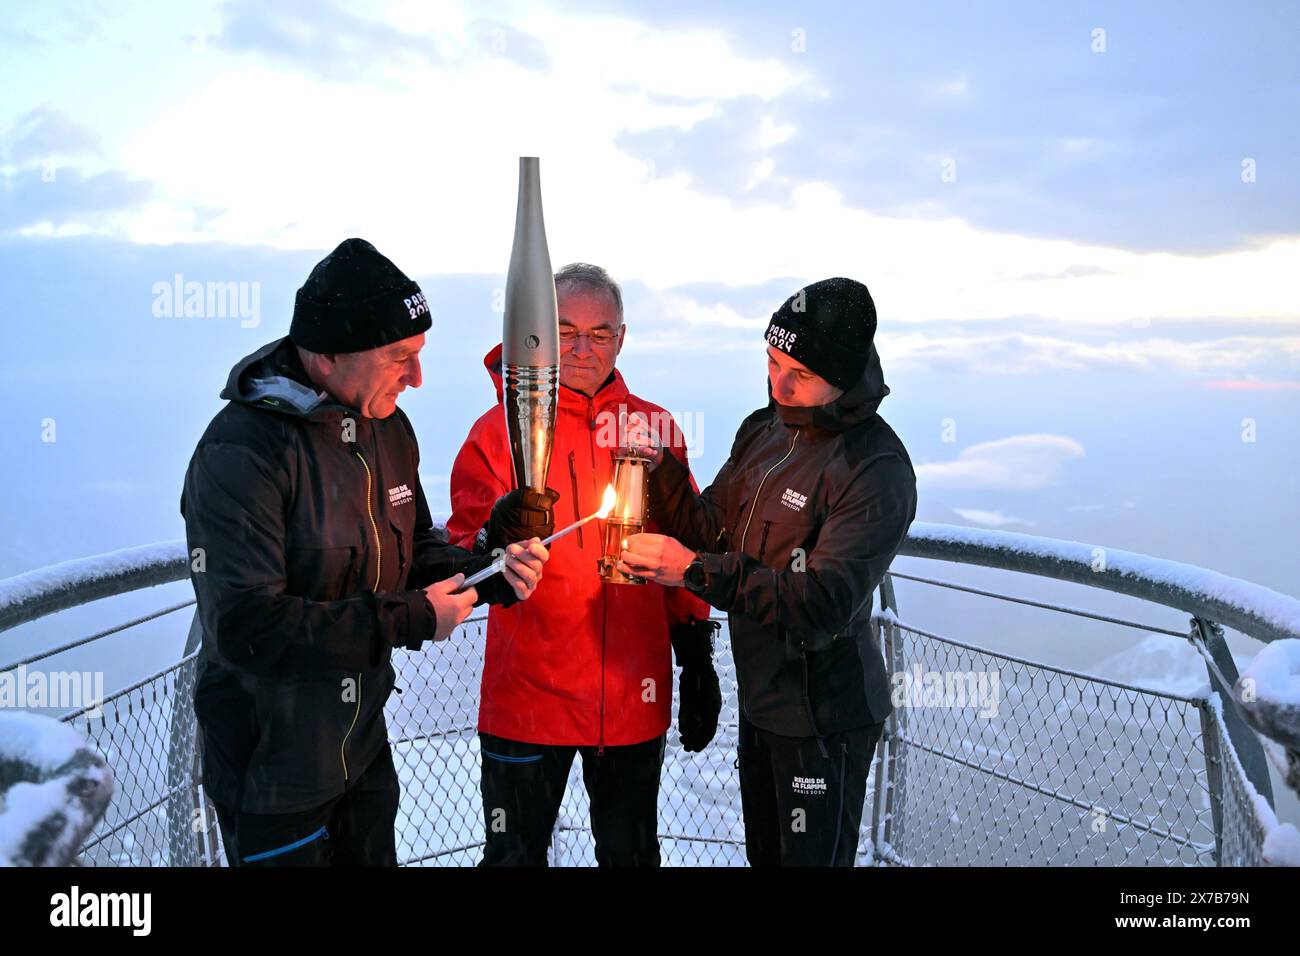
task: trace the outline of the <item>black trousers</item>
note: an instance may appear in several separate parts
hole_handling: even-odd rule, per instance
[[[756,728],[742,715],[739,722],[738,763],[748,862],[753,866],[854,866],[867,781],[874,750],[883,730],[883,722],[823,737],[821,747],[816,737],[784,737]]]
[[[286,814],[249,814],[215,804],[227,861],[230,867],[353,866],[397,866],[394,826],[401,792],[390,748],[386,747],[345,793],[318,808]]]
[[[599,756],[596,747],[554,746],[518,742],[480,732],[481,782],[486,843],[482,866],[547,866],[547,852],[575,753],[581,753],[584,784],[589,797],[596,858],[599,866],[659,866],[660,854],[657,833],[658,792],[666,737],[662,735],[639,744],[605,747]]]

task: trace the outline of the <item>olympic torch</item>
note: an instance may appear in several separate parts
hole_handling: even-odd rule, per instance
[[[521,157],[515,231],[506,285],[502,342],[505,390],[504,406],[516,487],[545,492],[553,441],[560,368],[556,293],[545,233],[540,187],[539,160],[535,157]]]

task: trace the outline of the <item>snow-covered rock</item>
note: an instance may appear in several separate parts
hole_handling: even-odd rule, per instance
[[[1300,867],[1300,831],[1292,824],[1279,821],[1269,801],[1256,790],[1242,767],[1236,750],[1229,740],[1225,753],[1233,765],[1231,769],[1247,792],[1264,835],[1261,853],[1266,864],[1276,866]],[[1223,723],[1223,702],[1216,691],[1208,696],[1207,701],[1215,711],[1219,722]]]
[[[113,775],[107,764],[72,727],[55,719],[20,711],[0,712],[0,866],[64,866],[74,864],[81,846],[106,809],[113,792]]]
[[[1255,729],[1281,744],[1286,749],[1287,763],[1286,784],[1300,794],[1300,640],[1282,640],[1271,643],[1259,652],[1239,678],[1236,688],[1237,697]]]

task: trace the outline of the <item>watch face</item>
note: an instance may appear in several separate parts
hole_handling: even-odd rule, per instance
[[[706,574],[702,564],[697,560],[691,563],[685,570],[683,577],[684,583],[691,591],[702,590],[706,583]]]

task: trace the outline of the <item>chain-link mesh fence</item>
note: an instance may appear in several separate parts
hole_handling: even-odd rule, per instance
[[[106,760],[114,773],[114,793],[109,808],[82,849],[82,863],[94,866],[168,866],[201,865],[217,859],[215,817],[210,807],[204,812],[195,747],[196,731],[193,705],[196,654],[191,654],[167,669],[110,696],[96,707],[83,709],[64,717]]]
[[[1252,803],[1246,799],[1240,765],[1222,759],[1227,738],[1217,713],[1202,699],[1141,689],[987,651],[901,624],[886,627],[891,672],[903,675],[900,706],[888,730],[892,793],[880,856],[889,862],[916,865],[1214,865],[1219,860],[1216,833],[1232,848],[1221,857],[1225,864],[1260,863],[1261,830]]]
[[[393,657],[402,693],[389,700],[388,719],[403,796],[398,821],[400,861],[431,866],[476,864],[482,855],[485,823],[480,792],[480,758],[475,728],[485,637],[483,620],[468,621],[452,639],[429,651]],[[716,662],[724,702],[713,744],[700,753],[683,752],[670,729],[661,782],[659,830],[663,865],[744,865],[743,828],[735,779],[736,741],[735,679],[728,642],[723,634],[717,640]],[[582,756],[576,755],[557,820],[550,859],[554,865],[595,865],[586,792],[582,782]]]
[[[881,631],[890,671],[914,682],[887,726],[868,784],[858,863],[1056,865],[1258,865],[1261,861],[1262,830],[1248,785],[1215,708],[1203,700],[1140,689],[997,654],[895,623],[892,616]],[[195,654],[104,701],[102,717],[79,713],[67,717],[109,761],[116,777],[116,796],[82,854],[88,865],[209,865],[223,863],[214,813],[203,806],[192,703]],[[481,859],[484,829],[475,725],[484,645],[484,621],[475,618],[449,639],[425,652],[394,654],[398,691],[388,701],[387,716],[402,793],[397,828],[399,861],[409,865],[471,866]],[[724,699],[718,734],[704,753],[685,753],[670,728],[661,787],[659,832],[664,865],[744,865],[744,836],[735,766],[737,721],[734,667],[724,630],[715,657]],[[551,857],[555,865],[593,865],[594,852],[578,756],[557,823]]]
[[[1211,807],[1218,812],[1219,851],[1216,858],[1222,866],[1264,866],[1263,847],[1265,836],[1256,801],[1262,799],[1251,785],[1232,745],[1220,711],[1209,702],[1199,702],[1202,718],[1207,776],[1211,784],[1211,794],[1221,794],[1221,801]]]

